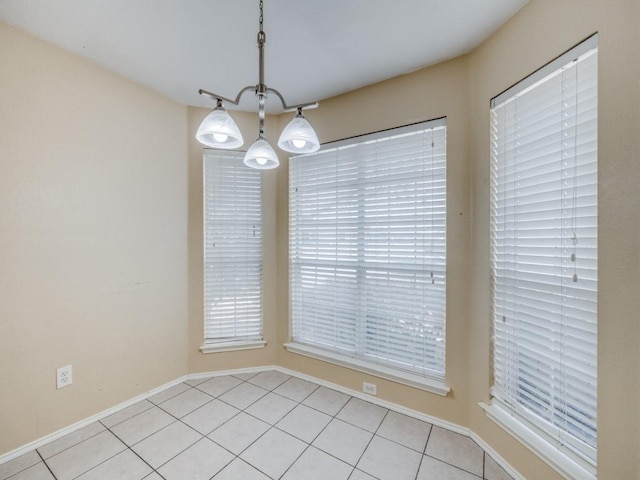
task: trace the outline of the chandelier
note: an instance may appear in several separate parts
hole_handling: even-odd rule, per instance
[[[203,145],[214,148],[229,149],[235,149],[241,147],[244,142],[242,135],[236,123],[224,108],[224,101],[237,106],[244,92],[253,90],[258,100],[259,128],[258,137],[245,154],[244,164],[251,168],[262,169],[269,169],[276,168],[279,164],[278,158],[274,150],[265,138],[265,105],[268,94],[273,94],[279,98],[285,112],[297,111],[296,115],[282,132],[278,142],[278,147],[285,151],[298,154],[316,152],[320,147],[317,135],[302,113],[303,109],[317,108],[317,102],[289,106],[278,91],[265,85],[264,80],[264,48],[266,41],[266,37],[263,27],[263,0],[259,0],[260,15],[257,39],[259,54],[259,80],[257,85],[243,87],[233,100],[205,90],[199,90],[199,94],[216,100],[216,108],[205,117],[198,129],[196,139]]]

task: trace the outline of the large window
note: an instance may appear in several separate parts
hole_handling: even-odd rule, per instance
[[[423,386],[432,378],[443,387],[445,361],[446,203],[446,124],[443,119],[330,144],[317,153],[293,157],[290,164],[290,296],[293,341],[286,347],[299,353],[311,354],[369,371],[398,374],[401,379]]]
[[[226,349],[248,348],[263,345],[262,336],[262,177],[260,171],[246,167],[243,163],[243,153],[205,150],[204,159],[204,300],[205,304],[204,321],[205,342],[202,351],[218,351]]]
[[[493,274],[494,377],[492,413],[517,436],[551,460],[560,471],[571,478],[594,478],[596,457],[597,277],[597,36],[594,36],[493,100],[491,111],[491,251]]]

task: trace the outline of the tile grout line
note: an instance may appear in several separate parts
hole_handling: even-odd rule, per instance
[[[39,451],[36,449],[35,451],[40,458],[42,462],[51,474],[54,480],[58,480],[56,476],[47,463]],[[19,473],[21,472],[17,472],[16,474]]]
[[[197,443],[205,439],[224,450],[234,457],[217,472],[212,476],[210,480],[214,478],[219,473],[226,468],[234,461],[240,457],[212,439],[207,436],[212,433],[223,425],[227,423],[244,411],[237,408],[212,396],[212,400],[177,419],[177,421],[191,429],[201,436],[201,438],[192,444],[189,445],[184,449],[158,467],[160,468],[176,458]],[[239,411],[220,425],[219,425],[210,432],[206,434],[203,434],[190,425],[185,423],[182,419],[197,410],[214,401],[214,400],[218,400],[221,402],[234,408]],[[159,476],[161,474],[154,469]],[[210,396],[211,394],[203,392]],[[236,386],[242,385],[240,384]]]
[[[242,384],[237,385],[228,390],[217,397],[218,400],[230,406],[239,410],[244,411],[259,401],[269,393],[270,391],[261,387],[255,385],[245,381],[242,383],[247,383],[252,386],[259,388],[267,392],[245,407],[244,408],[240,408],[236,406],[221,398],[224,395],[241,386]]]
[[[181,419],[210,403],[217,399],[215,397],[208,393],[189,385],[190,389],[195,389],[213,398],[204,404],[197,407],[179,418],[173,414],[163,409],[160,405],[167,401],[177,397],[179,395],[188,391],[186,390],[158,404],[150,402],[154,406],[142,412],[141,412],[126,420],[127,421],[149,410],[154,407],[158,408],[168,415],[174,418],[174,421],[167,425],[141,439],[134,444],[130,446],[107,427],[103,424],[104,427],[109,431],[140,459],[152,469],[152,473],[154,472],[163,479],[166,478],[157,470],[172,460],[197,443],[205,438],[210,441],[218,445],[217,443],[207,437],[191,426],[182,421]],[[196,441],[189,445],[172,457],[160,465],[157,469],[152,466],[133,449],[132,447],[140,443],[177,422],[178,422],[192,430],[202,437]],[[124,421],[116,424],[124,423]],[[227,464],[222,468],[226,468]],[[233,452],[228,452],[233,455]]]
[[[148,402],[151,406],[133,415],[110,426],[110,427],[106,425],[106,424],[102,422],[110,417],[110,416],[104,418],[96,421],[98,423],[102,424],[106,429],[112,428],[121,424],[131,419],[136,417],[141,414],[155,407],[157,407],[157,405],[145,399],[132,405],[132,406],[137,404],[138,403]],[[116,412],[116,414],[118,413],[120,412]]]
[[[216,379],[222,378],[226,378],[226,376],[212,377],[197,385],[198,386],[191,387],[201,392],[211,396],[217,399],[221,396],[233,389],[238,387],[244,383],[248,383],[247,381],[238,378],[232,375],[228,375],[241,382],[231,387],[218,395],[214,395],[199,388],[198,387],[211,380]]]
[[[312,444],[305,441],[277,427],[275,423],[274,423],[271,428],[275,428],[277,430],[298,440],[307,444],[307,445],[293,461],[278,478],[279,479],[280,479],[286,475],[287,473],[300,458],[307,451],[311,445]],[[298,407],[308,398],[319,388],[320,388],[320,385],[314,384],[312,385],[316,385],[316,388],[315,388],[306,395],[302,400],[298,401],[296,406],[292,408],[290,412],[283,416],[277,423]],[[326,424],[325,426],[322,430],[326,429]],[[286,383],[287,382],[282,382],[282,384]],[[290,397],[289,400],[293,400]],[[328,421],[331,422],[331,420]],[[267,430],[268,431],[272,429]],[[294,377],[289,377],[292,378]],[[287,398],[289,397],[284,397]],[[249,415],[251,414],[246,414]],[[328,422],[327,425],[329,424]]]
[[[163,403],[176,397],[192,389],[196,388],[192,386],[183,381],[183,382],[178,383],[172,387],[169,388],[174,388],[178,386],[179,385],[185,385],[190,388],[188,388],[180,392],[165,399],[161,402],[157,403],[150,399],[161,394],[166,393],[169,389],[165,390],[164,392],[160,392],[146,399],[148,401],[154,405],[154,406],[158,406]],[[205,393],[207,392],[202,392]]]
[[[111,429],[119,425],[135,418],[139,416],[144,413],[145,413],[154,408],[159,408],[163,412],[171,416],[177,420],[180,420],[169,412],[163,409],[160,405],[165,402],[176,397],[181,394],[189,390],[184,391],[179,393],[173,396],[168,398],[162,402],[156,403],[147,398],[136,403],[140,403],[146,401],[150,403],[152,406],[140,412],[139,412],[134,415],[119,422],[110,426],[108,426],[102,422],[110,417],[106,417],[95,422],[100,424],[107,430],[114,434],[117,438],[128,446],[123,440],[114,433]],[[136,444],[152,435],[158,432],[156,431],[149,435],[136,442]],[[175,385],[175,386],[186,383],[182,382]],[[201,406],[203,406],[211,402],[209,401]],[[158,431],[159,431],[167,427],[165,426]],[[201,407],[198,407],[192,411],[194,411]],[[185,416],[187,415],[193,412],[188,412]],[[88,437],[86,440],[93,437]],[[195,388],[190,386],[191,389]],[[131,406],[136,405],[135,403]],[[205,391],[201,393],[206,393]],[[117,411],[114,415],[118,413]],[[212,398],[212,400],[216,398]],[[98,432],[101,433],[103,432]]]
[[[350,397],[334,416],[328,415],[331,419],[310,442],[302,441],[308,444],[306,447],[301,453],[291,464],[280,477],[281,478],[283,477],[306,451],[313,446],[312,444],[321,434],[336,417],[338,414],[350,400],[350,399],[354,397]],[[352,467],[352,471],[350,472],[349,477],[353,474],[355,467],[329,453],[316,447],[313,447],[320,451],[344,463],[350,467]],[[295,438],[297,438],[289,433],[284,431],[279,428],[274,424],[273,428],[276,428],[281,431]],[[312,395],[316,391],[321,387],[319,385],[314,391],[309,394],[305,399]],[[305,406],[321,413],[327,414],[325,412],[321,412],[306,405]],[[302,401],[297,404],[299,405],[303,405]]]
[[[224,378],[224,376],[206,378],[197,385],[190,385],[185,382],[180,382],[189,387],[184,390],[156,404],[148,398],[140,401],[147,401],[150,407],[128,418],[108,427],[102,422],[109,417],[95,421],[105,429],[90,436],[77,443],[65,448],[48,458],[52,458],[93,438],[106,431],[116,437],[126,448],[78,475],[83,475],[128,450],[132,451],[136,457],[140,458],[151,470],[147,477],[156,473],[160,478],[165,479],[160,473],[141,457],[136,452],[132,447],[174,424],[177,421],[197,433],[200,438],[163,463],[158,468],[165,465],[205,438],[231,454],[233,458],[220,469],[212,478],[214,478],[236,460],[243,462],[265,475],[259,468],[241,458],[242,454],[272,429],[279,431],[303,442],[306,446],[301,452],[278,478],[284,477],[306,452],[312,447],[337,460],[351,467],[350,478],[358,471],[357,467],[376,436],[399,446],[418,453],[419,451],[379,434],[380,429],[390,412],[394,410],[325,386],[291,375],[287,374],[288,378],[271,389],[248,381],[257,377],[259,373],[245,380],[232,376],[241,382],[223,392],[219,396],[215,396],[197,387],[214,378]],[[313,445],[316,440],[328,427],[331,423],[337,420],[369,433],[369,431],[347,420],[338,418],[338,416],[354,398],[380,408],[384,408],[386,411],[366,445],[362,453],[353,466],[344,460]],[[328,415],[329,420],[309,442],[287,432],[277,425],[293,411],[301,405],[322,414],[327,415],[327,413],[312,406],[304,404],[313,394],[318,392],[321,387],[348,397],[344,404],[340,407],[334,415]],[[238,416],[241,413],[269,425],[266,431],[236,455],[207,436],[212,433]],[[174,421],[141,439],[131,446],[127,445],[120,437],[113,432],[112,428],[133,419],[155,407],[175,420]],[[214,428],[211,432],[204,434],[182,420],[184,418],[211,403],[216,400],[237,410],[235,414]],[[294,406],[272,424],[246,411],[271,393],[277,395],[280,399],[293,402]],[[161,405],[191,390],[196,390],[211,398],[204,403],[190,410],[179,418],[165,409]],[[463,435],[443,427],[439,427],[423,420],[415,419],[417,421],[431,425],[414,480],[417,480],[424,457],[427,456],[452,467],[484,480],[486,476],[487,462],[487,452],[474,441],[483,454],[482,463],[482,472],[481,477],[477,477],[475,473],[431,455],[427,454],[427,449],[433,438],[433,428],[441,428],[446,431],[460,435]],[[242,409],[220,398],[220,397],[241,386],[245,383],[265,391],[260,397]],[[314,387],[311,391],[305,394],[300,400],[287,397],[275,391],[294,378],[308,383]],[[40,452],[35,448],[36,453],[55,480],[57,478]],[[401,412],[396,412],[400,415],[412,417]],[[374,478],[376,476],[366,473]],[[292,392],[296,392],[295,388]]]
[[[181,421],[181,418],[176,417],[175,415],[163,409],[160,405],[166,401],[176,397],[181,394],[189,390],[184,391],[158,404],[149,401],[153,406],[143,411],[136,414],[129,418],[109,427],[108,427],[100,420],[98,421],[105,429],[111,433],[127,447],[137,454],[132,447],[136,445],[149,438],[155,434],[163,430],[172,425],[177,421],[188,427],[193,430],[200,435],[202,434],[186,423]],[[133,444],[131,446],[122,439],[114,432],[110,428],[117,426],[138,416],[154,408],[157,408],[168,415],[175,419],[174,421],[157,430],[142,438]],[[202,407],[210,403],[217,398],[213,397],[208,401],[204,404],[185,414],[182,418],[192,413]],[[155,469],[149,465],[154,471]],[[208,394],[206,395],[212,396]]]
[[[42,461],[46,463],[46,460],[50,459],[60,454],[85,442],[86,441],[91,439],[104,432],[106,430],[103,430],[96,433],[85,438],[80,441],[69,446],[50,456],[45,459],[40,452],[39,449],[45,446],[40,447],[33,450],[42,458]],[[45,445],[52,444],[59,440],[60,440],[65,437],[60,437],[62,438],[49,443]],[[99,421],[94,423],[98,423],[104,427],[104,425]],[[93,424],[89,424],[85,428]],[[81,429],[76,431],[77,432],[83,429]],[[73,432],[71,435],[76,432]]]
[[[414,420],[430,425],[429,433],[422,453],[419,451],[407,446],[400,443],[394,440],[378,434],[378,432],[384,421],[388,415],[392,410],[371,403],[353,396],[349,396],[349,400],[347,400],[334,416],[329,415],[332,419],[337,421],[342,422],[355,428],[362,430],[363,432],[370,433],[372,436],[367,445],[358,459],[355,465],[353,466],[344,460],[334,455],[333,454],[313,445],[313,443],[318,437],[328,426],[332,421],[329,421],[321,431],[308,445],[313,447],[330,456],[335,459],[344,463],[350,466],[352,466],[353,470],[350,476],[352,475],[355,470],[357,470],[357,465],[361,459],[369,445],[373,440],[376,436],[390,442],[395,444],[403,448],[406,448],[421,455],[420,465],[424,456],[424,451],[426,451],[426,445],[431,434],[431,432],[434,426],[430,423],[417,419]],[[386,412],[375,431],[376,432],[371,432],[367,430],[344,419],[338,418],[338,416],[341,412],[352,399],[356,399],[370,404],[386,410]],[[299,404],[323,414],[327,415],[327,413],[310,406],[304,404],[302,400]],[[283,430],[275,424],[274,424],[272,428],[275,428],[281,431],[290,435],[290,433]],[[312,391],[305,399],[312,395]],[[450,465],[456,468],[461,469],[454,465]],[[399,415],[407,416],[406,415],[399,413]],[[374,476],[368,473],[367,474],[373,477]],[[314,391],[318,389],[316,388]],[[303,441],[305,440],[299,439]],[[436,459],[440,461],[442,460]]]
[[[433,430],[436,426],[428,422],[423,421],[415,418],[415,420],[426,424],[430,426],[429,431],[425,445],[421,452],[413,448],[407,446],[398,442],[394,439],[388,438],[378,433],[384,421],[389,414],[392,410],[386,408],[387,412],[376,429],[371,438],[360,457],[356,463],[354,470],[357,470],[357,464],[359,463],[370,444],[376,436],[377,437],[383,439],[392,443],[400,447],[402,447],[417,453],[421,455],[421,457],[416,474],[416,480],[422,463],[425,456],[427,456],[452,467],[480,478],[476,475],[458,466],[452,464],[440,459],[427,454],[426,452],[427,446],[431,437]],[[364,429],[359,426],[352,423],[347,420],[341,419],[337,417],[338,413],[346,406],[346,402],[345,404],[336,415],[334,419],[341,421],[347,424],[360,429],[366,432],[372,433]],[[364,472],[373,477],[375,476],[367,472]],[[401,413],[397,413],[400,415],[407,416]],[[483,449],[483,454],[487,453]],[[365,400],[359,399],[360,400],[366,402]],[[358,398],[356,397],[349,397],[352,398]],[[373,405],[371,402],[367,402]],[[379,408],[385,408],[384,406]],[[334,455],[328,454],[332,456]]]
[[[163,427],[140,440],[133,445],[130,446],[112,432],[119,440],[127,446],[127,447],[156,473],[163,479],[166,479],[158,470],[165,465],[205,438],[217,445],[217,443],[207,437],[191,426],[182,421],[183,418],[217,399],[206,392],[202,392],[212,397],[211,400],[189,412],[179,418],[159,406],[160,404],[154,405],[175,419],[175,421]],[[137,453],[132,447],[138,444],[174,424],[178,422],[197,433],[201,438],[190,444],[173,456],[160,465],[159,465],[157,469],[152,466]],[[167,400],[167,401],[178,396],[176,395]],[[184,393],[189,390],[186,390],[178,395]],[[224,447],[220,445],[220,447],[224,449]],[[228,452],[233,455],[233,452]],[[229,465],[227,464],[222,469]],[[195,389],[195,387],[191,387],[191,388]]]
[[[157,430],[156,430],[132,444],[130,445],[120,438],[117,434],[100,422],[106,429],[108,431],[114,435],[119,440],[129,448],[133,450],[132,447],[136,445],[149,438],[155,434],[163,430],[173,424],[180,420],[176,418],[176,417],[165,411],[161,409],[160,410],[173,418],[175,420]],[[145,412],[140,412],[142,413],[136,415],[130,419],[124,421],[130,420]],[[153,407],[161,408],[155,405]],[[125,422],[121,422],[117,425],[119,425]],[[150,410],[152,409],[147,409],[146,411]]]
[[[244,461],[244,460],[240,458],[240,455],[242,453],[266,433],[270,428],[267,429],[263,434],[258,437],[249,445],[238,454],[237,455],[233,452],[232,452],[222,445],[214,441],[213,439],[209,438],[209,434],[210,435],[217,430],[228,423],[235,418],[241,414],[239,413],[244,413],[247,415],[257,419],[257,418],[248,413],[244,409],[240,409],[235,406],[230,404],[219,398],[221,396],[233,389],[239,386],[243,383],[246,383],[247,381],[238,378],[241,382],[241,383],[220,394],[218,397],[214,397],[214,400],[217,400],[226,405],[238,410],[238,412],[228,419],[219,425],[210,432],[203,437],[205,437],[214,443],[230,453],[236,458],[239,458]],[[268,423],[258,419],[259,420],[268,425]],[[220,378],[218,377],[211,377],[214,378]],[[207,381],[209,380],[204,380]],[[204,383],[206,382],[201,382]],[[207,392],[202,392],[205,393]],[[257,401],[260,399],[256,400]]]
[[[483,458],[482,475],[482,479],[486,479],[486,457],[487,455],[485,451],[483,449]]]
[[[386,418],[389,413],[390,409],[385,409],[387,410],[376,429],[373,433],[366,446],[356,462],[354,468],[355,470],[362,459],[367,450],[370,446],[374,439],[377,435],[376,435],[382,424]],[[368,472],[361,470],[362,471],[368,475],[373,476]],[[349,424],[357,427],[358,426],[352,424],[349,422],[344,422]],[[350,398],[354,398],[356,397],[352,397]],[[385,407],[381,407],[379,408],[383,408]],[[343,409],[339,410],[342,411],[342,410]],[[380,437],[383,438],[385,437]],[[374,477],[377,478],[379,477]]]
[[[450,463],[449,462],[426,453],[426,446],[424,455],[455,468],[464,472],[472,475],[483,480],[484,474],[482,476],[478,476],[478,475],[457,465]],[[445,428],[433,425],[429,436],[429,440],[434,428],[441,428],[439,429],[458,435],[462,435],[455,432],[453,432]],[[483,474],[484,472],[484,457],[487,453],[476,443],[477,446],[482,450],[483,454]]]
[[[104,432],[100,432],[100,434],[105,433],[110,433],[119,441],[124,445],[124,449],[105,459],[97,464],[75,476],[72,480],[78,478],[83,475],[100,466],[124,452],[128,449],[130,449],[129,446],[118,437],[107,429],[106,428]],[[98,435],[89,438],[79,443],[74,446],[77,446],[85,442]],[[52,458],[54,457],[49,457]]]
[[[422,453],[417,472],[414,480],[418,480],[418,478],[422,464],[426,455],[426,450],[434,427],[435,426],[431,425]]]
[[[426,456],[437,461],[445,464],[456,469],[471,475],[481,480],[484,478],[480,476],[461,467],[448,462],[439,458],[433,456],[429,454],[425,454],[424,456]]]
[[[248,406],[244,409],[239,411],[266,424],[270,426],[263,434],[258,437],[240,452],[240,453],[235,457],[248,464],[253,468],[267,476],[271,478],[271,477],[261,470],[257,468],[257,466],[250,464],[243,459],[241,455],[271,430],[273,429],[277,430],[298,440],[306,444],[305,448],[286,469],[279,478],[282,478],[289,470],[298,460],[312,445],[311,443],[313,442],[331,422],[331,419],[323,428],[310,443],[295,436],[283,430],[279,427],[277,427],[277,423],[281,421],[284,418],[296,408],[301,405],[320,413],[327,415],[326,413],[304,404],[302,403],[319,389],[321,385],[314,384],[310,382],[312,385],[316,385],[316,387],[304,397],[300,401],[289,398],[279,394],[275,392],[275,390],[292,378],[296,378],[289,375],[289,378],[280,384],[275,387],[271,390],[268,390],[269,393],[273,393],[283,398],[297,403],[298,404],[294,407],[275,423],[271,424],[257,417],[246,411],[246,410],[266,396],[268,393],[264,395]],[[353,397],[349,396],[349,398],[336,414],[335,416],[328,415],[332,420],[336,418],[337,413],[339,413],[349,401]],[[351,467],[348,463],[322,450],[318,449],[320,451],[342,462]],[[250,382],[244,381],[250,384],[260,388],[264,388]],[[226,392],[220,394],[223,395],[234,388],[238,387],[239,385],[235,386],[237,387],[233,387]],[[235,408],[238,408],[221,400],[220,401]],[[353,469],[350,475],[352,474],[356,467],[352,467]],[[214,431],[221,427],[223,424],[222,424],[214,430]],[[226,423],[232,419],[228,419]],[[214,443],[218,444],[214,440]],[[220,446],[224,448],[221,444]]]
[[[290,433],[283,430],[275,425],[271,428],[278,430],[304,443],[307,443],[307,447],[312,447],[329,456],[355,469],[355,466],[353,466],[344,460],[338,457],[333,454],[322,449],[295,436]],[[316,440],[321,433],[327,428],[331,421],[329,421],[326,426],[322,428],[321,432],[315,437],[312,442]],[[335,419],[334,416],[330,418]],[[308,449],[306,448],[302,453]]]
[[[163,480],[167,480],[160,473],[143,458],[130,446],[120,438],[117,434],[112,431],[107,427],[105,427],[110,433],[126,446],[126,449],[128,449],[144,463],[151,468],[152,472],[145,476],[143,480],[153,473],[157,473]],[[148,435],[145,439],[150,437]],[[163,429],[157,430],[159,431]],[[140,442],[136,442],[136,444],[138,443]],[[118,452],[121,453],[123,452]]]
[[[95,437],[100,434],[108,431],[124,445],[125,449],[108,458],[76,476],[76,478],[94,469],[127,450],[131,451],[147,465],[151,468],[152,472],[156,472],[160,476],[164,478],[160,473],[141,457],[134,449],[125,442],[100,420],[96,422],[105,429],[78,442],[49,457],[52,458]],[[147,439],[153,435],[165,429],[178,421],[189,428],[193,430],[201,436],[194,444],[206,437],[189,425],[183,422],[177,417],[164,409],[159,405],[195,388],[183,382],[181,382],[189,387],[189,388],[158,403],[152,401],[147,399],[152,406],[144,411],[138,413],[127,419],[112,426],[112,427],[120,424],[132,419],[149,410],[156,407],[176,420],[136,442],[135,445]],[[38,449],[34,449],[46,467],[56,480],[57,478]],[[213,401],[216,397],[212,397],[209,401],[184,415],[184,417],[201,407]],[[162,464],[161,466],[167,463],[193,445],[191,444],[176,455]],[[210,396],[207,392],[201,392]]]
[[[243,383],[248,383],[259,388],[263,388],[246,381],[233,376],[242,382],[241,383],[220,394],[216,399],[225,404],[240,411],[224,422],[205,436],[206,438],[230,453],[234,456],[234,459],[226,465],[209,480],[212,480],[221,472],[234,461],[237,459],[245,463],[257,471],[269,478],[272,478],[256,466],[244,460],[241,455],[275,426],[268,423],[246,412],[245,410],[268,394],[268,393],[259,398],[244,409],[240,409],[237,407],[228,403],[221,399],[219,397],[238,387]],[[270,426],[266,430],[236,455],[234,452],[232,452],[222,445],[216,442],[207,436],[209,435],[239,415],[240,413],[244,413],[246,415],[261,421]],[[252,378],[258,375],[254,375]]]
[[[10,480],[18,475],[31,468],[32,468],[40,463],[44,463],[47,467],[46,463],[38,451],[34,449],[33,451],[37,454],[40,459],[40,461],[36,461],[36,463],[29,465],[25,467],[20,470],[13,473],[7,477],[3,477],[1,480]],[[54,474],[51,471],[52,475]]]

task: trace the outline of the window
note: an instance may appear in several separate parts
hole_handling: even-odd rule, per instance
[[[243,163],[243,153],[205,150],[204,159],[204,299],[205,303],[204,322],[205,343],[201,349],[206,352],[263,346],[262,335],[262,177],[260,171],[246,167]]]
[[[446,251],[445,233],[446,213],[446,121],[443,119],[364,136],[330,145],[317,153],[293,157],[290,164],[290,289],[292,342],[286,347],[299,353],[312,354],[367,371],[398,376],[401,381],[423,387],[435,378],[432,387],[444,395],[448,390],[444,384]]]
[[[493,100],[491,111],[491,248],[493,287],[492,299],[494,340],[493,361],[493,409],[497,422],[510,423],[513,433],[549,457],[564,474],[572,478],[595,478],[596,446],[597,296],[597,40],[594,36]],[[515,423],[514,419],[539,438],[534,439]]]

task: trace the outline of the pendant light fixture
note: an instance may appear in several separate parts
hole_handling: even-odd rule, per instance
[[[244,158],[245,165],[258,169],[269,169],[277,167],[279,163],[276,153],[265,138],[265,105],[268,94],[273,94],[279,98],[285,112],[296,111],[296,115],[283,131],[278,142],[278,148],[291,153],[308,153],[317,151],[320,147],[317,135],[302,113],[304,109],[314,108],[318,106],[317,102],[289,106],[277,90],[267,87],[264,82],[264,48],[266,41],[266,37],[263,27],[263,0],[259,0],[260,13],[257,40],[259,52],[259,81],[257,85],[244,87],[233,100],[205,90],[199,90],[199,94],[216,100],[216,108],[204,118],[196,134],[196,139],[205,146],[224,149],[233,149],[241,147],[244,142],[242,135],[236,123],[224,108],[223,101],[237,106],[243,94],[248,91],[253,90],[258,99],[259,129],[258,137],[248,150]]]

